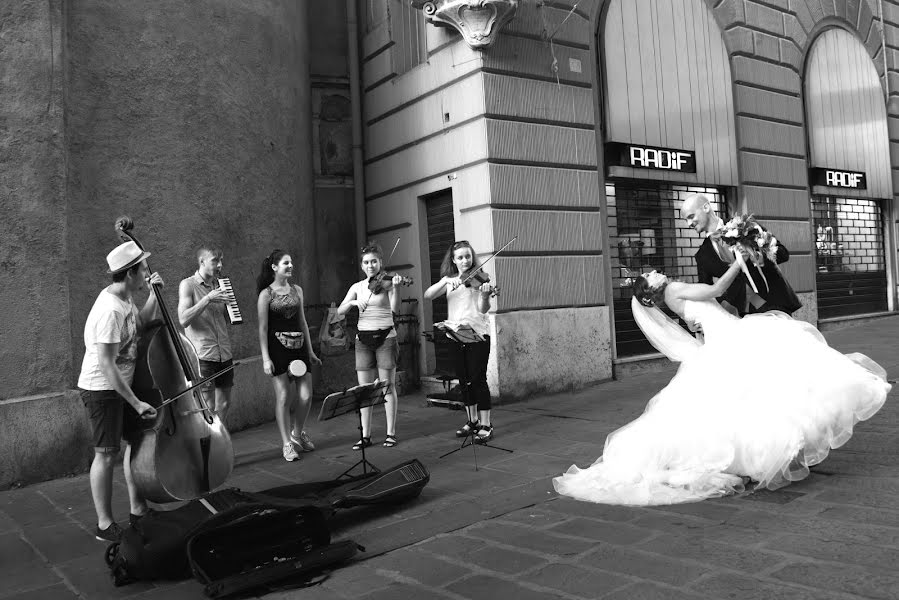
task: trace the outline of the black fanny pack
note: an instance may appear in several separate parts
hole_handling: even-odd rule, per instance
[[[384,329],[368,331],[358,331],[358,339],[366,346],[373,350],[375,350],[382,345],[390,333],[393,329],[393,327]]]

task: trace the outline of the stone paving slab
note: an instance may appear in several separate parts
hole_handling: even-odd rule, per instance
[[[320,586],[264,593],[265,598],[360,600],[396,598],[505,599],[734,599],[807,598],[834,600],[899,598],[899,458],[897,389],[874,419],[859,424],[852,440],[813,469],[811,477],[775,492],[761,491],[685,505],[639,508],[590,504],[556,496],[549,481],[573,463],[587,467],[601,452],[605,436],[641,413],[647,400],[671,378],[671,370],[555,396],[495,408],[496,445],[515,450],[512,454],[480,447],[438,458],[461,443],[453,433],[463,420],[460,412],[427,407],[422,397],[401,397],[398,448],[372,447],[366,458],[382,468],[416,457],[430,469],[431,481],[419,498],[394,508],[341,511],[332,523],[335,539],[353,539],[367,548],[354,561],[333,572]],[[0,493],[0,599],[106,598],[173,599],[202,597],[202,588],[196,581],[145,583],[113,588],[102,558],[105,545],[93,540],[94,516],[86,474]],[[332,479],[362,457],[349,448],[358,435],[350,418],[307,424],[318,449],[293,463],[283,461],[274,424],[233,434],[237,466],[228,484],[252,491],[297,482]],[[832,345],[843,350],[861,350],[899,376],[899,317],[826,334]],[[123,519],[129,512],[120,468],[114,480],[115,513]]]
[[[838,593],[831,593],[823,590],[819,587],[804,587],[783,582],[765,580],[761,578],[732,573],[722,573],[709,576],[693,584],[691,588],[698,593],[714,598],[738,598],[742,600],[842,600],[846,597]]]
[[[710,598],[707,596],[701,596],[658,584],[645,583],[636,583],[621,589],[602,598],[610,600],[697,600]]]
[[[794,562],[770,574],[772,578],[787,582],[797,583],[808,587],[829,589],[881,600],[892,600],[899,597],[899,575],[874,571],[861,566],[816,562]]]
[[[627,548],[609,544],[598,544],[593,550],[577,560],[577,564],[597,568],[607,572],[628,576],[632,580],[640,580],[673,586],[683,586],[714,570],[711,566],[695,563],[685,563],[677,559],[659,555],[641,548]]]

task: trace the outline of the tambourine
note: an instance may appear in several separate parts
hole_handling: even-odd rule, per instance
[[[307,368],[305,363],[301,360],[294,360],[289,363],[288,368],[288,372],[293,376],[298,378],[301,377],[307,373]]]

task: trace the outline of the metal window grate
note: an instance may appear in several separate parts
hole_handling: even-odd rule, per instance
[[[816,233],[816,266],[819,273],[827,273],[845,271],[885,271],[884,241],[882,227],[883,219],[880,204],[875,200],[826,197],[814,197],[812,203],[812,210]]]
[[[429,285],[441,279],[440,269],[445,253],[455,240],[455,227],[452,191],[448,189],[437,193],[427,198],[425,203],[426,211],[430,278]],[[454,376],[455,368],[449,344],[434,343],[435,361],[435,376]],[[448,310],[446,296],[442,295],[434,300],[432,304],[432,323],[446,320],[448,316]]]
[[[885,250],[882,209],[878,200],[829,197],[819,196],[812,199],[812,214],[816,237],[816,280],[818,295],[818,312],[821,319],[887,310],[887,282],[885,264]]]

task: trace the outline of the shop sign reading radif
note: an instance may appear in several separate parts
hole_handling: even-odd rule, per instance
[[[606,146],[606,157],[608,166],[620,166],[690,173],[696,173],[696,161],[694,152],[685,150],[627,144],[616,142],[608,142]]]
[[[835,169],[821,168],[811,168],[809,171],[809,178],[812,185],[817,185],[853,189],[866,189],[866,175],[862,172],[847,171]]]

